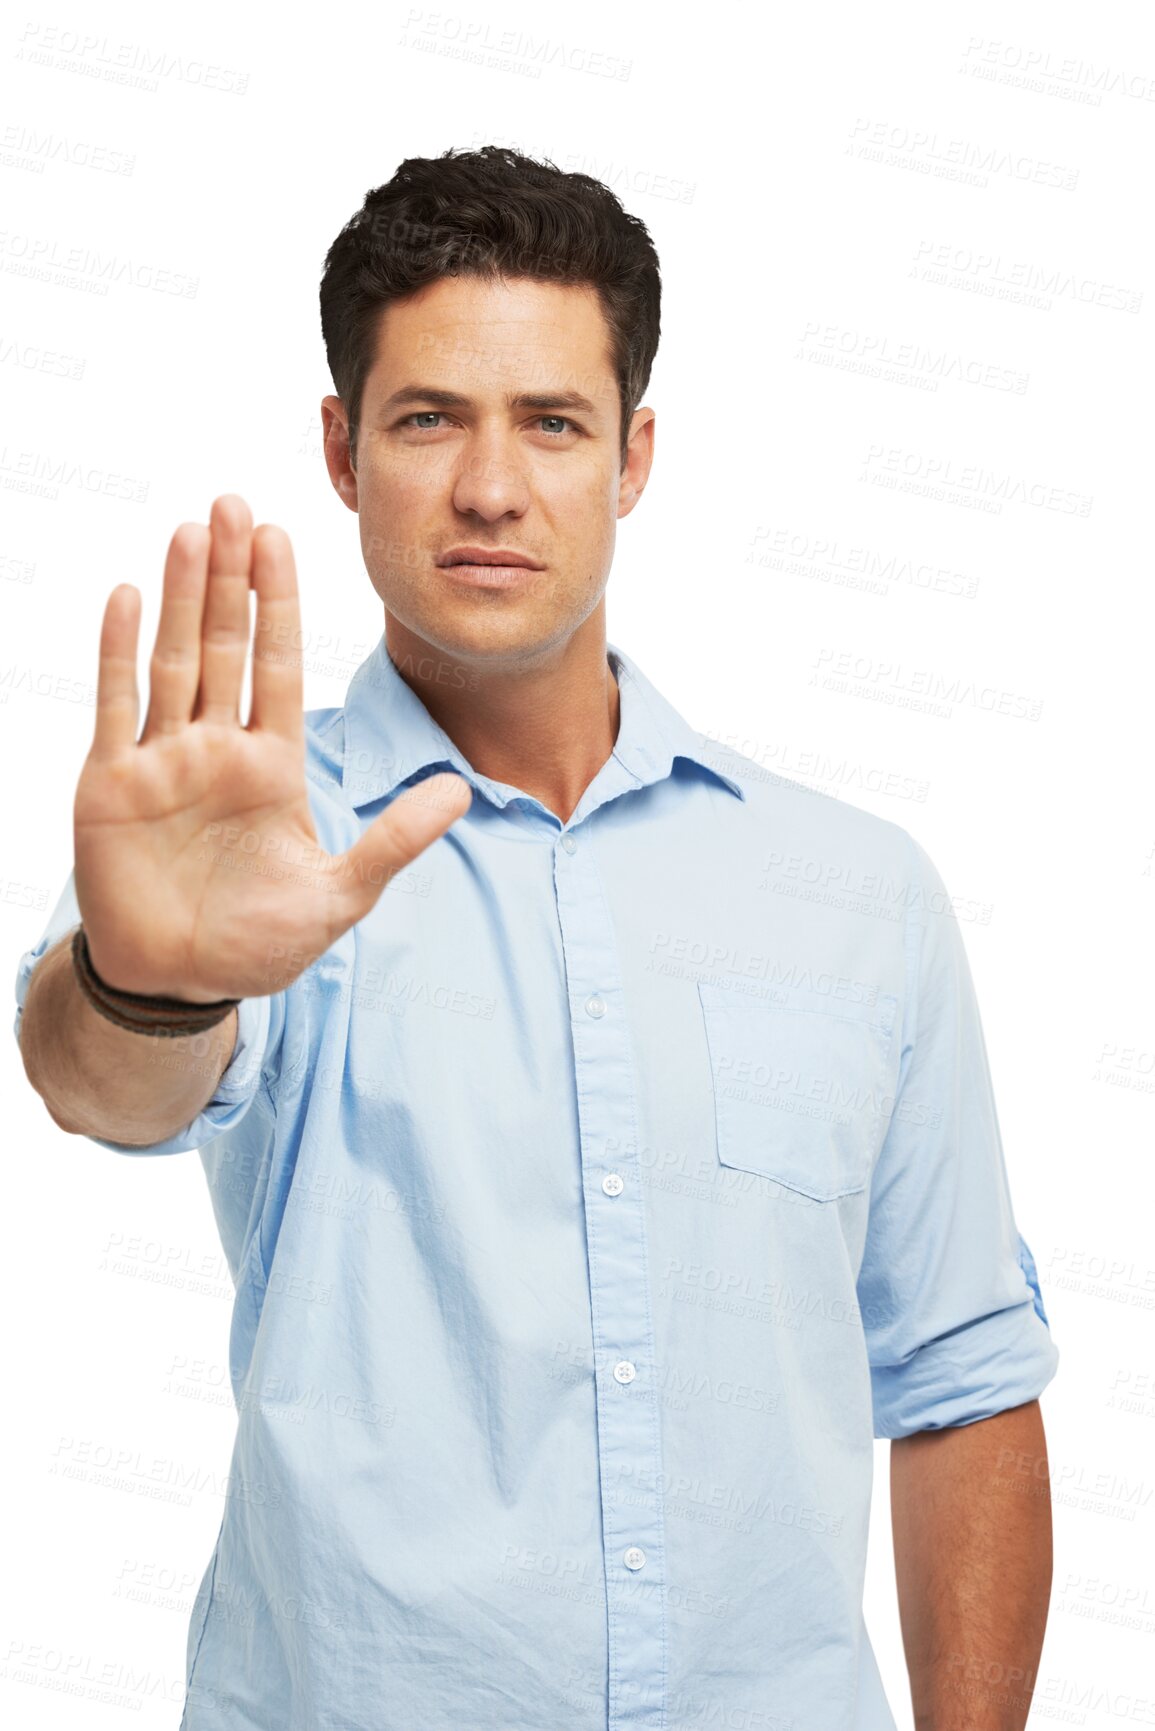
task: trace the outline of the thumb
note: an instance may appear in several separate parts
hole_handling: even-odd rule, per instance
[[[470,809],[473,791],[464,777],[455,772],[440,772],[414,785],[396,798],[370,825],[354,846],[336,860],[334,868],[343,914],[351,924],[368,912],[392,878]]]

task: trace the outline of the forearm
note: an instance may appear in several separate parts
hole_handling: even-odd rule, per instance
[[[1045,1630],[1052,1574],[1051,1513],[1045,1435],[1037,1400],[971,1425],[921,1433],[894,1441],[891,1447],[891,1499],[897,1590],[916,1731],[1021,1731],[1025,1727]]]
[[[237,1031],[236,1009],[204,1034],[188,1037],[164,1037],[121,1029],[93,1008],[78,986],[71,959],[71,931],[45,954],[32,973],[21,1019],[20,1048],[26,1074],[55,1122],[65,1131],[145,1146],[170,1135],[192,1120],[210,1099],[232,1053]]]

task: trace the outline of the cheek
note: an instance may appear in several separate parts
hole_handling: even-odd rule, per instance
[[[413,509],[427,503],[443,491],[447,480],[445,454],[432,447],[424,449],[412,446],[378,446],[362,478],[366,501],[370,507],[392,511]]]
[[[550,507],[557,519],[570,525],[576,538],[592,543],[603,541],[616,514],[618,498],[617,476],[609,476],[600,464],[594,468],[574,473],[549,491]]]
[[[414,492],[410,476],[400,476],[379,464],[360,478],[358,510],[360,538],[366,569],[373,575],[401,582],[422,558],[421,524],[425,516],[418,494]]]

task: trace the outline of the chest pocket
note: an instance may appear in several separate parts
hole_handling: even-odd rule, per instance
[[[712,1073],[718,1157],[723,1165],[764,1176],[822,1203],[865,1189],[887,1120],[883,1110],[897,1001],[893,995],[877,996],[872,1004],[824,1001],[814,993],[791,990],[783,1003],[761,1001],[734,989],[699,981],[697,988],[703,1014]]]

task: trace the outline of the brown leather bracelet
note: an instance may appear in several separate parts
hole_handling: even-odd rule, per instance
[[[75,976],[86,998],[101,1015],[118,1026],[134,1032],[162,1037],[178,1037],[202,1032],[222,1021],[241,1000],[232,998],[197,1004],[171,997],[132,993],[110,988],[93,969],[83,925],[79,925],[74,933],[71,950]]]

